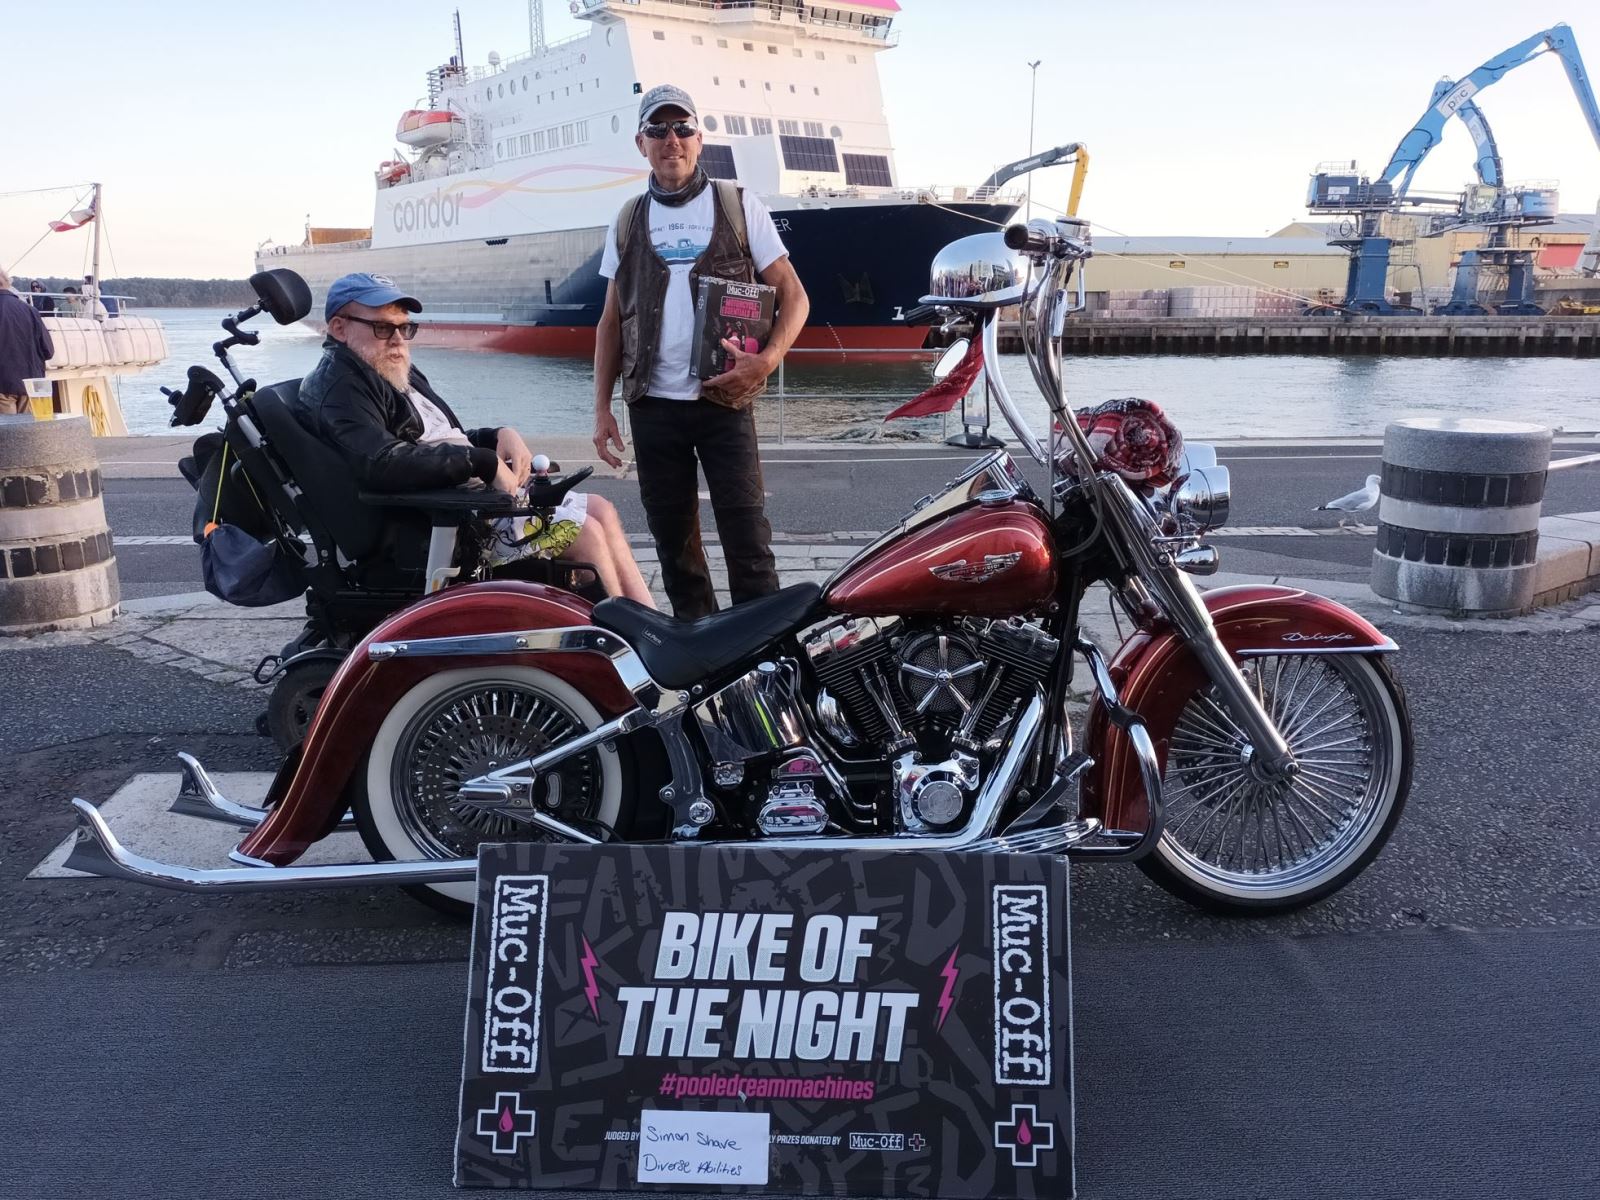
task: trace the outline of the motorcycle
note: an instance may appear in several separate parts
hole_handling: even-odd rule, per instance
[[[477,847],[486,842],[544,838],[576,844],[651,837],[679,843],[1066,855],[1078,859],[1127,859],[1182,899],[1227,914],[1279,913],[1321,899],[1353,880],[1377,855],[1400,820],[1413,772],[1412,728],[1386,635],[1353,611],[1296,588],[1256,585],[1200,592],[1190,576],[1214,573],[1219,556],[1203,537],[1227,519],[1230,479],[1208,447],[1192,446],[1162,472],[1129,472],[1106,451],[1127,428],[1091,440],[1064,402],[1060,322],[1083,298],[1082,263],[1092,254],[1085,222],[1067,217],[959,239],[939,253],[926,303],[976,324],[989,386],[1024,452],[1050,472],[1040,495],[1005,450],[989,453],[930,495],[823,585],[802,584],[690,623],[614,598],[595,604],[544,586],[489,581],[445,590],[386,620],[357,646],[330,681],[304,741],[279,771],[263,810],[230,803],[190,759],[184,807],[251,827],[226,870],[166,866],[126,851],[91,804],[75,799],[80,828],[69,866],[192,892],[398,882],[441,907],[471,907]],[[999,370],[997,310],[1017,304],[1028,365],[1056,420],[1046,440],[1030,429]],[[1078,626],[1086,590],[1104,582],[1135,627],[1109,660]],[[375,863],[296,867],[304,850],[338,826],[349,808]],[[1068,689],[1080,659],[1095,688],[1076,740]]]

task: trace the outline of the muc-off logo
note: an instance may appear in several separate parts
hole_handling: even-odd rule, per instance
[[[430,196],[394,201],[390,207],[395,232],[430,231],[454,227],[459,220],[460,197],[447,195],[435,190]]]
[[[1044,1087],[1053,1081],[1051,1033],[1047,890],[1044,885],[996,885],[993,889],[994,1019],[994,1080],[997,1085]]]
[[[849,1137],[849,1148],[853,1151],[866,1151],[893,1152],[905,1150],[905,1135],[897,1133],[861,1132],[850,1132]]]
[[[513,876],[504,874],[495,880],[489,944],[489,963],[485,994],[482,1066],[483,1072],[534,1073],[539,1060],[544,946],[550,881],[546,875]]]

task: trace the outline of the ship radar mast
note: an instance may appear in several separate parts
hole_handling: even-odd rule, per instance
[[[528,7],[529,15],[530,49],[532,54],[539,55],[544,53],[547,45],[545,34],[543,6],[542,0],[529,0]]]

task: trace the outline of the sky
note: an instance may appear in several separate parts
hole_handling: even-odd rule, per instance
[[[1319,161],[1356,158],[1367,172],[1380,170],[1443,74],[1459,78],[1495,54],[1558,21],[1568,21],[1600,78],[1600,6],[1593,0],[1345,0],[1337,6],[1300,6],[1273,0],[987,0],[901,0],[900,42],[878,60],[902,184],[973,184],[1029,149],[1030,80],[1037,78],[1034,148],[1080,140],[1093,155],[1082,211],[1104,232],[1137,235],[1261,236],[1302,217],[1308,174]],[[74,193],[4,194],[100,179],[107,191],[105,275],[244,277],[260,241],[299,242],[304,224],[366,226],[372,220],[372,167],[390,155],[395,119],[420,99],[425,71],[452,53],[451,10],[460,7],[468,61],[527,49],[525,0],[388,0],[351,4],[282,0],[245,6],[202,0],[75,0],[65,21],[58,5],[7,3],[8,112],[0,138],[0,264],[30,274],[81,275],[89,239],[81,232],[37,238],[73,202]],[[1513,72],[1477,98],[1494,129],[1510,181],[1559,180],[1564,211],[1592,212],[1600,195],[1600,155],[1558,62],[1548,55]],[[1456,191],[1471,178],[1471,139],[1456,122],[1420,171],[1413,190]],[[583,31],[561,0],[544,0],[549,40]],[[1035,175],[1035,199],[1064,204],[1067,168]]]

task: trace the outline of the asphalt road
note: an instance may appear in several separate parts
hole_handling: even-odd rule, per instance
[[[1331,900],[1288,918],[1240,923],[1203,916],[1151,886],[1136,869],[1102,864],[1074,868],[1074,935],[1077,941],[1082,1196],[1593,1197],[1597,1139],[1593,976],[1600,959],[1600,837],[1591,814],[1600,758],[1589,700],[1600,636],[1406,630],[1399,663],[1417,724],[1418,772],[1406,815],[1389,847],[1362,878]],[[22,877],[70,829],[69,796],[106,797],[135,772],[170,770],[175,749],[191,749],[214,771],[270,769],[272,753],[247,731],[255,698],[95,645],[0,650],[0,674],[26,703],[0,731],[9,771],[0,799],[0,996],[5,1004],[7,1077],[34,1081],[5,1089],[0,1111],[12,1135],[0,1157],[0,1194],[45,1195],[69,1188],[109,1196],[283,1195],[263,1164],[292,1160],[292,1195],[443,1195],[467,932],[391,889],[205,899],[102,881],[25,881]],[[93,1116],[88,1144],[73,1116]]]
[[[1400,630],[1398,665],[1415,717],[1418,765],[1407,811],[1389,847],[1357,882],[1314,908],[1272,921],[1231,922],[1194,912],[1127,867],[1103,864],[1073,868],[1081,1196],[1092,1197],[1591,1198],[1600,1193],[1595,979],[1600,963],[1600,829],[1593,817],[1600,758],[1592,700],[1600,633],[1510,633],[1490,627]],[[0,1196],[442,1196],[447,1194],[467,932],[392,889],[200,898],[108,882],[23,878],[72,827],[68,798],[105,799],[137,772],[172,771],[177,749],[192,751],[214,772],[273,769],[272,748],[249,732],[260,698],[99,646],[59,638],[0,645],[0,675],[14,704],[0,737],[0,1002],[5,1089],[0,1090]],[[778,528],[799,533],[875,529],[955,470],[965,454],[931,462],[772,454],[768,474]],[[1358,483],[1376,461],[1331,447],[1326,457],[1228,451],[1236,485],[1235,525],[1318,524],[1312,505]],[[1224,542],[1228,570],[1302,562],[1308,574],[1361,576],[1371,539],[1354,536]],[[106,490],[113,528],[121,535],[184,533],[193,496],[179,480],[110,480]],[[193,549],[129,546],[118,549],[126,593],[196,590]],[[1600,510],[1600,476],[1583,469],[1554,477],[1547,511]],[[635,485],[598,481],[638,528]]]
[[[764,456],[769,515],[775,530],[799,538],[881,530],[899,519],[919,497],[942,486],[973,458],[972,452],[934,448],[839,451],[773,447]],[[1336,514],[1316,511],[1316,506],[1361,486],[1380,466],[1378,447],[1308,446],[1290,447],[1228,447],[1219,457],[1230,469],[1234,491],[1230,527],[1287,526],[1318,529],[1336,527]],[[1224,570],[1252,573],[1310,573],[1332,578],[1366,578],[1372,541],[1352,536],[1319,538],[1265,537],[1219,539]],[[196,495],[181,479],[107,479],[105,497],[110,526],[118,537],[190,534]],[[131,598],[198,590],[198,555],[192,547],[122,545],[116,550],[125,595]],[[1600,464],[1552,474],[1544,507],[1547,514],[1600,510]],[[629,532],[646,533],[636,481],[595,476],[584,487],[615,502]],[[1044,489],[1043,473],[1029,465],[1036,488]],[[708,502],[703,504],[705,529],[713,530]],[[1592,443],[1561,454],[1592,451]]]

